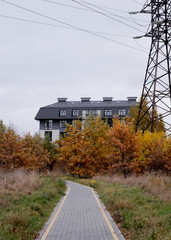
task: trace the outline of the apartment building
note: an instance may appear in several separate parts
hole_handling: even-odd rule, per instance
[[[66,123],[71,124],[73,120],[75,120],[79,118],[83,121],[91,115],[95,117],[101,116],[102,119],[107,119],[111,126],[114,115],[118,115],[121,118],[123,118],[129,114],[129,110],[131,106],[135,106],[137,103],[136,101],[137,97],[127,97],[127,100],[115,100],[111,97],[103,97],[103,100],[99,101],[93,101],[88,97],[82,97],[80,101],[67,101],[67,98],[58,98],[58,102],[40,108],[35,118],[37,120],[40,122],[39,132],[41,137],[43,138],[48,135],[52,141],[59,139],[59,136],[64,134],[66,127]]]

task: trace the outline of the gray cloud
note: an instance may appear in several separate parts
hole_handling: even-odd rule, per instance
[[[0,44],[0,81],[1,85],[0,94],[0,119],[4,120],[5,124],[13,123],[20,133],[30,131],[33,133],[38,130],[38,124],[34,119],[39,107],[55,102],[57,97],[65,96],[70,100],[78,100],[82,96],[89,96],[96,100],[100,99],[104,96],[112,96],[116,99],[125,99],[129,96],[136,96],[140,97],[145,71],[148,54],[143,53],[97,37],[84,32],[77,31],[8,19],[0,17],[0,29],[1,33]],[[87,29],[131,36],[141,35],[141,33],[115,21],[91,12],[78,10],[74,9],[46,3],[40,0],[32,0],[28,1],[24,0],[9,0],[13,3],[24,6],[47,15],[78,26]],[[0,1],[0,14],[58,25],[60,24],[11,6]],[[99,0],[93,0],[92,3],[126,11],[137,10],[142,7],[131,0],[127,1],[116,1],[110,0],[106,2]],[[130,45],[141,50],[147,51],[137,45],[133,39],[128,38],[104,35],[116,41]],[[149,48],[149,40],[142,39],[138,42],[144,47]],[[66,0],[59,0],[59,2],[76,6],[72,1]],[[115,13],[125,17],[129,17],[129,15],[123,12],[113,11]],[[142,29],[145,33],[146,28],[142,28],[134,24],[130,24]],[[147,16],[137,16],[143,19]],[[138,0],[143,4],[145,1]]]

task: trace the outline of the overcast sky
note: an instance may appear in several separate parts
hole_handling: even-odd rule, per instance
[[[128,12],[141,10],[145,0],[124,0],[120,1],[116,0],[76,0],[77,3],[71,0],[10,0],[4,1],[0,0],[0,81],[1,85],[0,90],[0,117],[6,125],[13,124],[19,133],[22,134],[30,131],[33,134],[38,131],[39,126],[38,122],[33,119],[40,107],[56,102],[58,97],[66,97],[70,100],[78,100],[82,97],[91,97],[92,100],[100,100],[104,97],[112,97],[117,100],[127,99],[128,96],[136,96],[140,98],[147,62],[150,43],[150,39],[144,38],[135,41],[132,37],[143,35],[147,30],[149,23],[149,18],[144,14],[135,15],[131,18]],[[104,16],[98,12],[101,12],[111,17]],[[17,4],[20,8],[10,4],[9,3]],[[130,48],[121,44],[129,45],[134,48]],[[25,9],[28,9],[34,12],[25,11]],[[82,6],[87,5],[89,8]],[[88,2],[94,5],[87,4]],[[25,20],[34,21],[29,22]]]

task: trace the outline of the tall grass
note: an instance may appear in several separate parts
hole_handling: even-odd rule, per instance
[[[100,198],[108,210],[124,236],[128,240],[171,240],[171,211],[170,213],[171,206],[171,202],[169,199],[170,178],[162,176],[156,176],[152,175],[144,176],[136,177],[138,176],[131,176],[126,179],[120,176],[115,176],[111,177],[107,176],[98,176],[93,179],[75,179],[77,182],[93,187],[97,192]]]
[[[21,170],[10,171],[8,172],[0,170],[0,191],[6,191],[6,192],[10,191],[14,191],[20,193],[30,193],[40,185],[41,183],[40,179],[37,173],[33,172],[29,172]]]
[[[57,203],[64,194],[66,188],[65,183],[63,179],[56,176],[46,176],[34,172],[22,171],[23,170],[5,171],[7,172],[1,170],[0,173],[0,240],[32,240],[37,238],[39,230],[43,227],[44,223],[46,222]]]
[[[95,176],[93,179],[97,181],[101,181],[113,183],[117,183],[126,185],[135,186],[139,186],[143,189],[149,192],[160,199],[166,201],[171,200],[171,177],[169,176],[157,176],[151,173],[151,174],[139,176],[134,176],[132,175],[126,178],[122,176],[118,175],[108,176]]]

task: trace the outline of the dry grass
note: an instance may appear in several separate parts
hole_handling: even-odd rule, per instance
[[[2,171],[1,169],[0,174],[0,240],[26,240],[30,240],[37,239],[39,230],[41,229],[59,200],[64,194],[66,188],[65,183],[61,178],[48,177],[38,173],[19,170],[11,171]]]
[[[47,171],[43,173],[43,176],[52,177],[58,177],[56,176],[61,177],[63,177],[65,174],[63,171],[57,168],[52,171]]]
[[[20,193],[30,193],[41,184],[40,179],[37,173],[33,172],[28,172],[21,170],[17,170],[10,172],[2,171],[1,169],[0,174],[0,192],[5,192],[14,191]]]
[[[166,201],[171,200],[171,177],[167,176],[157,176],[153,174],[147,174],[149,175],[135,176],[130,176],[126,178],[123,177],[118,175],[110,176],[95,176],[93,179],[95,180],[113,183],[117,183],[134,186],[139,186],[143,188],[145,190],[151,193],[155,196],[162,200]]]

